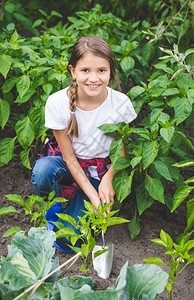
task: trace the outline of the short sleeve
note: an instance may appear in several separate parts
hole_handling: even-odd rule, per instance
[[[45,127],[55,130],[62,130],[66,128],[67,126],[70,114],[67,101],[66,102],[63,96],[62,98],[62,95],[55,93],[56,94],[51,95],[48,99],[45,106]]]
[[[115,91],[115,94],[113,98],[114,99],[113,104],[114,108],[113,110],[115,115],[114,116],[114,123],[124,122],[129,123],[133,121],[137,116],[131,101],[126,95],[117,91]]]

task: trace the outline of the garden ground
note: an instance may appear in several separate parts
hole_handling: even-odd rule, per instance
[[[127,224],[118,225],[110,227],[105,235],[107,245],[113,242],[114,246],[114,257],[112,271],[109,279],[105,280],[97,277],[96,273],[93,269],[88,273],[93,279],[95,284],[94,288],[102,290],[109,286],[114,285],[123,265],[128,261],[129,267],[137,263],[141,264],[143,259],[156,256],[161,258],[166,261],[165,249],[151,242],[151,240],[159,237],[161,228],[168,233],[175,240],[178,235],[184,231],[186,218],[186,209],[183,203],[179,208],[177,212],[171,214],[167,207],[159,203],[157,203],[141,215],[141,232],[133,242],[130,238],[128,232]],[[17,194],[24,197],[35,193],[32,185],[30,181],[30,172],[23,166],[18,158],[14,158],[9,164],[0,169],[0,207],[12,205],[4,196],[6,194]],[[174,293],[173,300],[189,300],[194,299],[194,287],[194,283],[192,275],[192,265],[189,265],[177,278],[175,282]],[[3,238],[2,236],[5,231],[12,226],[18,226],[24,230],[28,230],[29,226],[21,215],[12,215],[0,217],[0,252],[2,256],[7,256],[7,246],[10,242],[10,238]],[[130,201],[127,201],[123,206],[119,216],[130,219],[131,218]],[[71,276],[76,274],[83,275],[80,271],[81,258],[67,273]],[[65,261],[73,255],[73,253],[65,254],[57,250],[56,253],[61,263]],[[156,298],[162,300],[166,299],[165,292]],[[62,270],[62,277],[64,276]]]

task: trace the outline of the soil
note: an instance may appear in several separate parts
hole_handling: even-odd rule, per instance
[[[94,270],[90,270],[89,274],[93,279],[95,284],[94,289],[102,290],[114,285],[123,265],[128,261],[129,267],[135,264],[142,263],[143,259],[155,256],[161,257],[165,261],[167,261],[164,248],[151,242],[152,239],[159,237],[161,229],[165,231],[175,240],[178,235],[184,231],[186,220],[186,208],[184,204],[180,206],[177,212],[171,214],[167,207],[157,202],[153,206],[145,211],[141,217],[140,221],[141,227],[141,233],[132,241],[129,236],[127,225],[125,224],[110,227],[105,235],[106,244],[114,244],[114,256],[112,270],[110,277],[106,280],[99,278]],[[35,193],[30,180],[30,171],[25,168],[17,157],[8,164],[0,169],[0,207],[15,205],[5,199],[4,195],[13,193],[25,197]],[[194,299],[194,287],[192,287],[193,280],[192,271],[192,265],[189,265],[177,278],[175,282],[173,299],[178,300],[189,300]],[[24,230],[28,229],[29,225],[21,215],[8,215],[0,217],[1,226],[0,227],[0,252],[2,256],[7,256],[7,246],[10,242],[11,238],[3,238],[2,236],[5,231],[12,226],[18,226]],[[120,212],[119,216],[129,219],[132,217],[130,199],[123,206]],[[67,273],[71,276],[76,274],[83,275],[80,271],[81,263],[81,258]],[[58,250],[56,252],[61,264],[74,255],[71,253],[63,253]],[[166,300],[166,294],[164,291],[157,299],[162,300]],[[167,270],[161,266],[165,271]],[[62,271],[62,277],[64,276]]]

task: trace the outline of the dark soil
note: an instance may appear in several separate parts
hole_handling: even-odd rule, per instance
[[[109,279],[105,280],[98,277],[93,269],[89,272],[89,276],[92,276],[95,284],[95,289],[103,290],[109,286],[114,285],[122,267],[128,261],[129,266],[139,263],[141,264],[143,259],[155,256],[161,257],[165,261],[167,260],[164,248],[153,243],[151,240],[159,237],[161,229],[167,232],[175,240],[178,235],[184,231],[186,220],[186,208],[184,204],[179,207],[178,212],[171,214],[167,207],[157,202],[149,209],[145,211],[141,217],[141,233],[132,241],[129,236],[128,229],[126,224],[122,225],[113,226],[109,228],[105,236],[107,245],[113,243],[114,245],[114,257],[112,271]],[[14,204],[8,201],[3,195],[13,193],[24,197],[35,193],[30,180],[30,173],[21,163],[17,157],[8,164],[0,169],[0,207],[12,205]],[[192,271],[192,265],[189,265],[177,278],[175,282],[174,293],[173,299],[178,300],[189,300],[194,299],[194,293],[192,296],[192,284],[193,280]],[[7,246],[10,242],[10,238],[3,238],[2,236],[5,231],[12,226],[18,226],[24,230],[28,230],[29,226],[23,217],[18,215],[2,216],[0,219],[1,224],[0,231],[1,242],[0,245],[0,253],[3,257],[7,255]],[[126,201],[121,209],[120,216],[127,218],[131,218],[131,206],[130,201]],[[77,274],[84,275],[80,272],[81,258],[67,273],[71,276]],[[74,255],[72,253],[66,254],[57,250],[56,253],[62,263]],[[162,300],[166,299],[166,292],[156,298]]]

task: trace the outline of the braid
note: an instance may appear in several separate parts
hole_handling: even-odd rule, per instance
[[[75,112],[76,108],[77,92],[77,84],[75,80],[73,80],[72,83],[69,88],[69,103],[71,112]],[[74,137],[78,137],[78,126],[75,114],[71,114],[67,127],[66,131],[71,137],[76,136]]]

